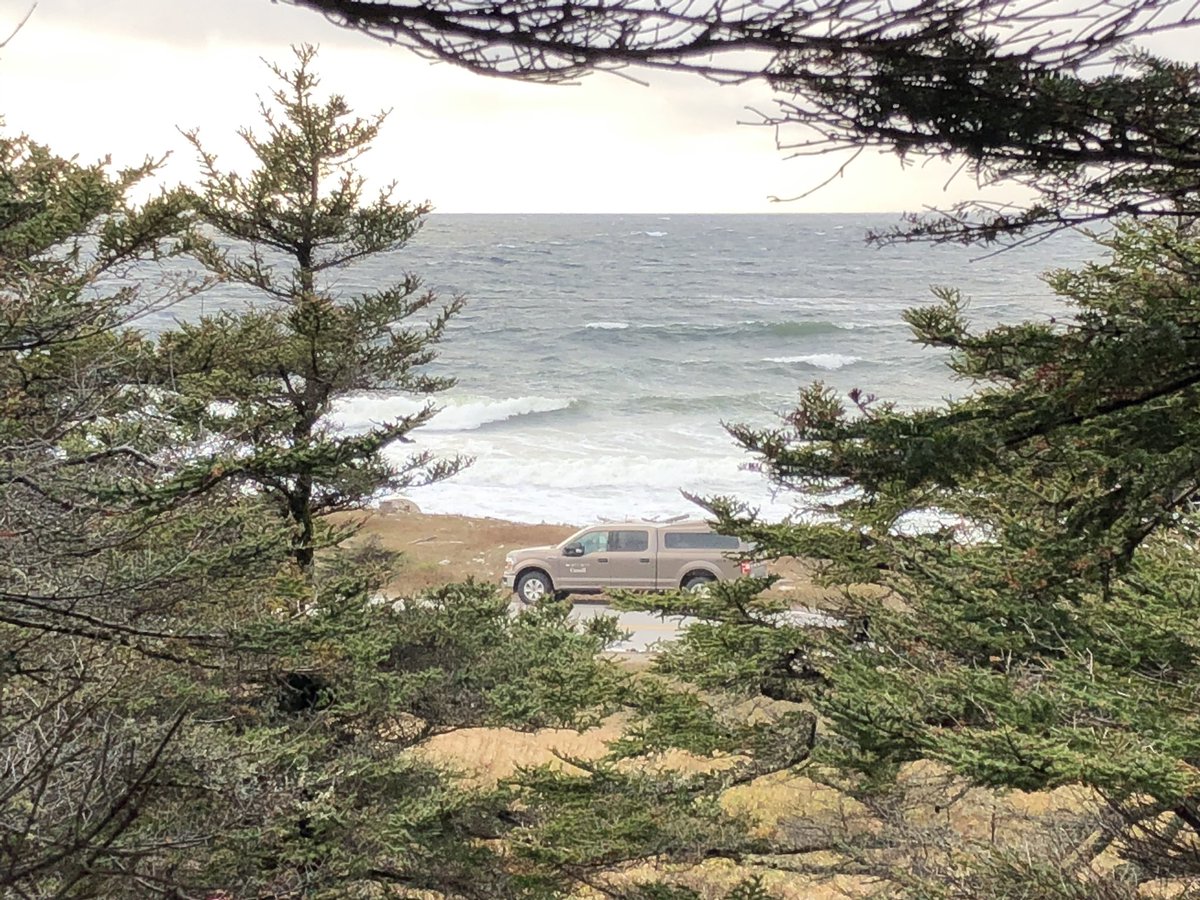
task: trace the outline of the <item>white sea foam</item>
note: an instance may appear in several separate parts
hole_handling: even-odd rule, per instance
[[[576,453],[566,449],[555,455],[544,448],[540,454],[530,448],[523,459],[510,454],[518,448],[499,441],[445,444],[442,453],[461,452],[475,457],[475,463],[452,479],[413,491],[411,495],[424,512],[496,517],[515,521],[584,524],[602,519],[643,516],[704,515],[702,510],[684,498],[682,490],[706,495],[733,494],[755,503],[774,519],[790,512],[790,505],[771,516],[772,498],[768,497],[762,477],[738,471],[737,458],[652,458],[641,455],[609,453],[594,448]],[[412,452],[406,445],[392,450],[400,458]]]
[[[569,408],[576,402],[571,398],[552,398],[531,396],[499,399],[453,398],[445,401],[435,397],[435,404],[442,407],[420,430],[432,432],[454,432],[473,431],[485,425],[532,414],[552,412]],[[329,422],[335,428],[351,433],[362,432],[376,423],[393,420],[419,412],[427,404],[410,396],[392,395],[356,395],[339,401],[330,415]]]
[[[629,233],[632,235],[641,235],[651,237],[660,237],[667,236],[668,232],[662,231],[648,231],[634,231]]]
[[[584,327],[590,329],[609,330],[624,330],[630,328],[630,323],[621,321],[599,321],[595,322],[589,322]]]
[[[832,353],[776,357],[767,357],[762,361],[783,364],[802,364],[829,370],[837,370],[854,364],[861,361],[861,357]]]

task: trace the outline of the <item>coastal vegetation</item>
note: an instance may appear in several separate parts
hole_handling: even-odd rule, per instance
[[[699,620],[642,670],[603,654],[618,636],[610,619],[574,626],[562,602],[521,609],[481,580],[399,590],[405,559],[367,536],[354,515],[381,492],[449,476],[467,461],[390,453],[433,407],[347,436],[329,425],[336,400],[378,387],[428,397],[451,384],[423,373],[461,300],[440,301],[411,276],[365,293],[342,292],[334,276],[414,238],[426,208],[367,194],[352,165],[383,125],[318,92],[311,49],[301,47],[245,140],[256,162],[247,174],[225,172],[195,133],[202,183],[134,204],[128,197],[157,164],[120,170],[63,159],[26,137],[0,137],[0,891],[15,897],[587,897],[760,900],[827,883],[848,894],[919,897],[1129,897],[1200,892],[1200,763],[1196,609],[1200,268],[1194,138],[1200,70],[1139,53],[1100,77],[1080,73],[1131,37],[1161,27],[1132,1],[1025,44],[991,37],[1011,5],[927,6],[883,20],[874,42],[799,39],[773,18],[760,25],[789,43],[755,74],[813,106],[784,106],[782,117],[818,128],[818,143],[964,156],[981,179],[1020,180],[1037,198],[1019,211],[960,210],[910,223],[894,236],[977,241],[1091,221],[1109,224],[1092,265],[1047,276],[1071,314],[1050,321],[974,329],[967,299],[950,288],[907,316],[917,341],[949,351],[952,369],[975,390],[937,410],[904,411],[863,390],[841,397],[812,384],[777,427],[729,429],[778,487],[826,498],[817,520],[766,523],[734,498],[700,498],[722,528],[756,542],[758,557],[813,559],[832,620],[820,627],[798,625],[768,578],[717,585],[702,593],[616,597],[621,606]],[[515,47],[514,70],[543,76],[608,62],[676,63],[723,41],[757,47],[752,16],[646,54],[585,28],[566,33],[524,10],[473,44],[444,23],[430,49],[484,69],[489,46]],[[451,741],[487,729],[492,736],[569,729],[595,736],[545,763],[479,777]],[[249,302],[146,334],[141,317],[171,310],[217,283],[237,285]],[[309,2],[351,20],[389,5]],[[943,528],[911,528],[913,510],[937,513]]]
[[[382,548],[340,545],[351,526],[328,532],[315,523],[330,509],[345,509],[417,471],[434,478],[448,466],[419,459],[391,468],[378,451],[424,419],[422,413],[350,439],[331,435],[321,420],[332,396],[370,383],[385,365],[392,385],[424,393],[442,385],[414,373],[429,358],[448,313],[412,281],[365,297],[340,297],[317,283],[333,267],[405,240],[420,213],[383,197],[358,208],[354,172],[328,175],[366,145],[377,123],[354,119],[342,99],[315,102],[308,50],[301,50],[294,71],[281,70],[280,109],[264,109],[267,138],[248,136],[262,166],[246,178],[210,173],[200,192],[170,191],[137,206],[126,199],[155,164],[125,171],[67,161],[26,138],[4,138],[0,187],[0,398],[3,468],[0,484],[0,626],[3,630],[0,817],[0,890],[13,897],[365,896],[423,891],[475,897],[551,894],[571,887],[566,874],[519,871],[495,842],[522,824],[511,789],[463,784],[436,763],[405,751],[460,729],[494,724],[526,728],[588,725],[608,711],[621,673],[597,655],[613,636],[607,622],[577,632],[559,607],[510,616],[507,599],[480,583],[448,585],[397,601],[380,593],[397,560]],[[218,278],[248,282],[270,294],[269,301],[150,336],[136,328],[139,315],[171,309]],[[417,328],[394,328],[394,322],[429,311]]]

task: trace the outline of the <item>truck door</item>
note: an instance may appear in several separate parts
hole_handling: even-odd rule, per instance
[[[651,589],[655,587],[656,577],[656,548],[653,544],[653,534],[649,529],[610,530],[608,543],[609,573],[610,580],[607,586],[629,589]]]
[[[561,571],[555,581],[555,588],[567,590],[576,589],[582,590],[603,588],[609,585],[611,577],[608,549],[609,543],[609,532],[606,527],[585,532],[574,542],[582,547],[584,553],[579,556],[567,556],[565,546],[560,559]]]

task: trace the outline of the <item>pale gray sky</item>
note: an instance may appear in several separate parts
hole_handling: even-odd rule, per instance
[[[357,111],[393,110],[377,147],[360,165],[372,179],[398,181],[400,197],[431,200],[438,210],[450,212],[780,212],[913,210],[975,194],[975,186],[962,180],[947,187],[948,167],[903,168],[891,157],[861,158],[844,177],[802,202],[772,205],[769,195],[795,196],[823,180],[838,165],[835,159],[784,160],[769,129],[736,124],[751,117],[746,106],[770,107],[771,96],[763,85],[723,87],[683,74],[651,74],[648,88],[611,75],[592,75],[577,86],[545,86],[476,76],[446,65],[432,65],[404,51],[329,24],[313,13],[263,0],[41,0],[28,23],[0,54],[0,111],[10,132],[23,131],[66,155],[89,159],[111,154],[118,163],[171,151],[167,178],[187,181],[195,171],[191,154],[175,128],[198,128],[207,145],[234,166],[244,159],[233,132],[256,121],[256,95],[267,91],[271,77],[260,59],[287,62],[294,42],[320,43],[319,67],[326,88],[343,93]],[[0,31],[6,32],[29,10],[29,0],[0,0]]]

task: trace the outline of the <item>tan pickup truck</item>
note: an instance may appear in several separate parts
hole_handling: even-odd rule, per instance
[[[608,523],[585,528],[556,545],[515,550],[506,555],[503,583],[527,603],[534,603],[549,595],[562,596],[574,593],[599,593],[610,588],[643,590],[698,589],[713,581],[734,579],[743,575],[766,576],[765,565],[740,561],[736,558],[751,548],[737,538],[714,533],[703,520],[662,523],[642,522]]]

